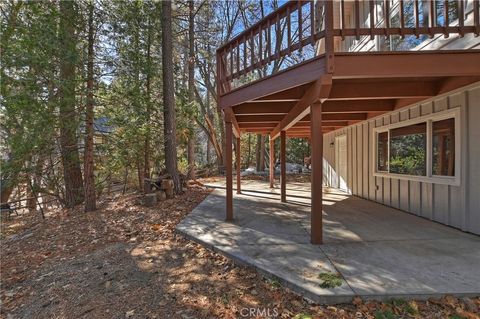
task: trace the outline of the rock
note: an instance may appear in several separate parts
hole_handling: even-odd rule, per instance
[[[465,297],[461,299],[464,304],[465,302],[466,310],[467,310],[474,313],[477,313],[479,310],[478,306],[475,303],[471,298]]]
[[[129,318],[133,316],[134,314],[134,310],[129,310],[131,311],[127,311],[126,314],[126,318]]]
[[[156,190],[157,200],[158,201],[160,202],[166,200],[167,196],[165,191],[161,190],[158,190],[157,192]]]
[[[161,183],[161,188],[162,190],[173,189],[174,186],[173,181],[174,180],[168,179],[163,179]]]
[[[150,193],[152,194],[146,194],[144,197],[144,206],[149,207],[155,206],[157,203],[157,195],[154,193]]]
[[[174,189],[172,188],[168,189],[165,190],[166,196],[167,199],[171,199],[175,197],[174,194]]]

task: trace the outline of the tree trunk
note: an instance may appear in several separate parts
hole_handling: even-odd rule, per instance
[[[143,192],[145,187],[144,176],[144,174],[142,162],[139,158],[137,161],[137,170],[138,186],[138,190],[141,192]]]
[[[76,132],[77,126],[75,104],[75,69],[77,57],[76,52],[75,24],[76,20],[75,2],[71,1],[60,1],[60,26],[59,30],[60,60],[59,111],[60,140],[65,188],[65,205],[70,208],[83,202],[83,183],[79,157]]]
[[[190,106],[193,107],[194,103],[194,85],[195,87],[194,78],[195,57],[194,44],[194,0],[188,1],[189,11],[189,37],[188,71],[188,95]],[[187,179],[195,179],[195,134],[194,129],[192,126],[189,136],[187,149],[188,147],[188,168]]]
[[[252,134],[248,133],[248,140],[247,157],[246,168],[248,168],[250,167],[251,159],[251,135]]]
[[[257,172],[261,171],[260,159],[261,157],[261,142],[262,136],[261,134],[257,134],[256,149],[256,170]]]
[[[149,15],[148,22],[147,48],[147,61],[146,84],[146,99],[147,97],[146,106],[146,124],[147,126],[145,138],[144,153],[144,158],[143,173],[144,179],[150,179],[150,139],[151,105],[151,66],[151,56],[152,32],[151,19]],[[146,193],[150,192],[150,187],[144,181],[144,192]]]
[[[262,135],[261,134],[260,141],[260,170],[263,171],[265,170],[265,137]]]
[[[94,37],[93,14],[94,14],[94,4],[91,0],[89,3],[88,30],[88,49],[87,72],[87,98],[85,124],[86,136],[85,136],[84,171],[85,204],[85,212],[93,211],[96,210],[96,197],[94,171],[94,97],[93,93],[94,87]]]
[[[210,164],[211,158],[210,160],[211,155],[210,153],[211,143],[209,138],[207,137],[206,154],[206,163],[207,165]]]
[[[177,169],[176,133],[175,108],[174,86],[173,69],[172,34],[171,1],[162,1],[162,61],[164,110],[164,129],[165,151],[165,161],[167,172],[171,175],[174,185],[175,193],[182,193],[182,188]]]

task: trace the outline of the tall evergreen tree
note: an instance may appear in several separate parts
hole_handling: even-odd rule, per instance
[[[78,124],[75,106],[75,71],[77,60],[77,54],[76,47],[77,41],[75,28],[77,15],[75,2],[71,1],[60,1],[60,18],[59,35],[60,57],[59,110],[60,137],[61,151],[64,175],[65,193],[65,202],[67,207],[72,207],[82,202],[84,197],[83,190],[83,181],[78,150],[77,135]]]
[[[176,194],[182,192],[182,187],[178,173],[177,168],[176,130],[174,85],[173,70],[172,33],[172,6],[171,1],[162,1],[162,64],[163,86],[164,112],[164,135],[165,163],[167,171],[172,177]]]

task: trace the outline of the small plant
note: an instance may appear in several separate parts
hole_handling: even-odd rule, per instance
[[[295,319],[310,319],[314,318],[310,315],[301,313],[296,315],[292,318]]]
[[[318,274],[318,278],[323,281],[320,285],[321,288],[334,288],[342,285],[343,281],[342,278],[339,273],[325,272]]]
[[[228,305],[229,301],[228,296],[225,294],[224,294],[221,299],[221,300],[224,305]]]
[[[414,315],[418,314],[418,305],[413,301],[409,302],[403,299],[399,298],[400,299],[391,299],[390,302],[393,306],[399,309],[403,312],[405,312],[411,315]]]
[[[381,310],[377,311],[376,311],[374,315],[375,319],[394,319],[399,318],[390,310],[379,311]]]
[[[280,282],[277,278],[272,278],[274,279],[270,279],[269,282],[272,287],[272,288],[276,289],[281,287],[281,283]]]
[[[467,318],[454,314],[456,315],[453,315],[449,316],[449,319],[465,319]]]

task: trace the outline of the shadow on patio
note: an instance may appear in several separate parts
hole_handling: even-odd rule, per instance
[[[217,189],[177,226],[177,230],[188,237],[228,256],[238,262],[250,265],[268,277],[277,277],[284,285],[314,301],[322,303],[334,303],[349,302],[355,295],[375,299],[387,299],[395,297],[410,298],[425,298],[447,294],[462,295],[480,295],[480,268],[473,266],[480,264],[480,238],[389,207],[348,195],[337,190],[324,189],[324,245],[310,245],[310,185],[306,183],[288,183],[287,203],[280,203],[279,189],[269,189],[268,183],[260,181],[242,181],[242,193],[234,198],[234,222],[225,222],[225,192],[221,182],[209,186]],[[318,275],[325,272],[339,272],[343,278],[342,286],[334,288],[321,288]]]

